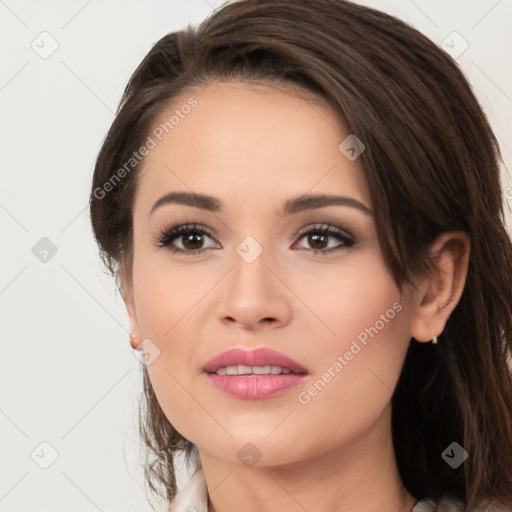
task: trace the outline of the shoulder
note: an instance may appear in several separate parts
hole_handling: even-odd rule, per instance
[[[418,502],[411,512],[512,512],[512,509],[503,506],[491,500],[488,500],[484,502],[479,506],[471,511],[466,511],[464,503],[456,497],[449,495],[444,495],[436,502],[430,499],[423,499]]]

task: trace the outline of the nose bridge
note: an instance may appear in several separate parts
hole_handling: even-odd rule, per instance
[[[224,289],[219,312],[223,319],[229,318],[247,326],[254,325],[264,319],[270,319],[277,320],[279,324],[287,320],[289,315],[289,305],[283,284],[275,275],[275,259],[270,248],[262,245],[253,236],[248,236],[236,247],[231,262],[232,272],[227,276],[228,280]]]
[[[233,263],[232,288],[232,292],[242,293],[248,296],[264,294],[270,294],[273,287],[270,278],[272,274],[270,269],[272,257],[271,250],[266,243],[265,247],[252,236],[247,236],[235,248],[235,253],[232,259]]]

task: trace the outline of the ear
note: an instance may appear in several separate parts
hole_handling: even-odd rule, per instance
[[[118,282],[119,282],[121,294],[126,307],[130,323],[130,344],[133,349],[138,351],[143,352],[142,338],[137,320],[133,289],[133,282],[130,270],[122,262],[119,266],[116,272]]]
[[[420,342],[426,342],[441,334],[445,327],[447,321],[460,299],[465,285],[469,265],[470,247],[470,237],[464,232],[454,232],[444,233],[437,238],[430,250],[437,262],[436,268],[431,276],[424,280],[416,290],[415,303],[415,311],[412,318],[411,327],[411,337]]]

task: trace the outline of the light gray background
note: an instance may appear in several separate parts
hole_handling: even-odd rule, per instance
[[[115,292],[113,281],[103,273],[90,227],[87,206],[94,161],[129,76],[154,42],[169,32],[201,21],[219,3],[213,0],[147,1],[109,1],[25,2],[17,0],[0,0],[0,150],[1,160],[0,217],[2,229],[2,261],[0,279],[1,335],[0,466],[0,511],[150,511],[144,491],[135,426],[141,382],[140,364],[128,344],[128,321],[121,298]],[[457,58],[473,86],[497,134],[506,164],[511,161],[512,77],[510,71],[512,0],[449,1],[443,0],[361,0],[357,3],[379,8],[408,21],[440,45],[460,52],[467,41],[468,49]],[[45,236],[56,246],[57,254],[36,257],[32,248]],[[504,168],[503,178],[509,205],[512,201],[512,180]],[[58,43],[56,51],[45,59],[39,55],[52,49]],[[46,470],[40,466],[52,462],[53,449],[59,456]],[[181,474],[180,483],[189,475]]]

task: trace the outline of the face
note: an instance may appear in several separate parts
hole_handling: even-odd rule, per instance
[[[338,147],[350,134],[327,105],[305,93],[262,85],[216,83],[180,97],[156,124],[167,121],[180,109],[169,133],[159,134],[141,169],[133,212],[134,252],[128,311],[150,357],[147,369],[160,405],[173,426],[203,452],[241,465],[240,451],[249,442],[261,453],[260,465],[279,465],[305,460],[348,444],[390,411],[390,402],[410,340],[410,310],[385,265],[377,237],[373,209],[361,161]],[[268,348],[286,355],[307,370],[306,375],[214,378],[203,370],[207,361],[231,348]],[[215,197],[207,205],[163,201],[153,210],[155,203],[164,196],[177,192]],[[236,378],[245,397],[219,389],[212,381]],[[264,391],[274,377],[285,387],[267,395]],[[336,201],[303,201],[307,196],[338,196]],[[175,227],[192,225],[177,233],[167,233]]]

